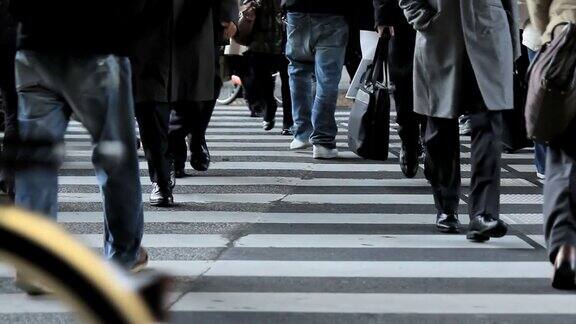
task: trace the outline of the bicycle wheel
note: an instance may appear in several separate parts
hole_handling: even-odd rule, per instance
[[[237,99],[242,87],[240,84],[236,84],[232,80],[224,82],[219,95],[216,101],[220,105],[228,105],[230,104]]]
[[[0,209],[0,259],[14,266],[28,277],[32,277],[55,293],[54,295],[76,310],[83,319],[92,323],[153,323],[156,319],[142,298],[134,291],[134,287],[129,280],[117,280],[123,276],[119,271],[99,258],[89,249],[76,241],[73,237],[45,218],[14,208],[6,207]]]

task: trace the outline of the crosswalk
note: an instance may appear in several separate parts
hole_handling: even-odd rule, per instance
[[[442,235],[435,232],[433,225],[435,212],[429,187],[421,172],[416,179],[404,179],[397,162],[399,139],[393,126],[390,161],[384,162],[363,161],[347,150],[346,132],[348,109],[338,109],[340,160],[314,161],[310,151],[291,152],[287,148],[291,138],[280,135],[277,129],[267,133],[260,129],[260,120],[247,117],[248,109],[240,106],[217,107],[207,137],[214,162],[208,172],[202,174],[188,170],[194,176],[179,180],[175,193],[176,206],[169,209],[152,208],[145,202],[145,244],[151,255],[151,268],[172,273],[179,281],[170,297],[174,323],[256,323],[267,322],[314,323],[389,322],[400,323],[573,322],[576,314],[576,298],[551,290],[548,283],[551,267],[547,262],[541,226],[542,184],[535,178],[530,149],[511,156],[505,153],[502,168],[502,216],[513,228],[510,236],[482,244],[469,243],[463,235]],[[66,136],[67,157],[60,173],[59,222],[88,246],[99,249],[102,243],[101,199],[92,170],[90,137],[80,124],[72,122]],[[13,271],[3,266],[0,270],[0,322],[45,323],[73,321],[68,308],[55,300],[27,298],[10,284]],[[467,224],[466,207],[470,173],[470,138],[462,137],[464,195],[461,200],[462,223]],[[141,176],[146,201],[151,186],[145,161],[141,156]]]

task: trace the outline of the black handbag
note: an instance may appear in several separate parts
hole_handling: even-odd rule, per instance
[[[503,151],[507,153],[513,153],[525,148],[533,146],[533,142],[528,138],[525,119],[525,109],[527,93],[528,89],[526,79],[527,72],[529,63],[527,50],[523,49],[521,58],[515,63],[514,82],[514,109],[503,111],[502,114],[503,123],[502,128],[502,135]]]
[[[359,156],[365,159],[379,160],[383,161],[388,160],[390,128],[390,110],[391,102],[390,97],[393,91],[388,78],[388,51],[390,38],[390,34],[385,34],[379,38],[374,58],[372,63],[368,68],[363,78],[361,85],[350,113],[348,125],[348,143],[349,149]]]
[[[529,86],[526,110],[526,122],[529,137],[539,142],[546,143],[554,140],[562,135],[572,124],[576,117],[576,54],[576,24],[568,24],[556,28],[562,28],[552,41],[541,49],[530,68],[529,75]]]

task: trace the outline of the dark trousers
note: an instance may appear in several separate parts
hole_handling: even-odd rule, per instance
[[[285,56],[281,54],[269,54],[263,53],[249,52],[245,54],[249,57],[255,78],[252,96],[256,96],[264,105],[264,120],[268,122],[274,120],[277,112],[278,104],[274,96],[275,86],[275,78],[271,75],[279,71],[282,83],[281,87],[283,106],[283,128],[287,129],[291,128],[293,124],[292,113],[292,106],[289,82],[288,67],[289,62]]]
[[[360,33],[360,29],[357,27],[352,27],[351,25],[349,32],[349,39],[347,45],[345,57],[345,66],[351,80],[353,79],[357,71],[362,60],[362,53]]]
[[[137,121],[139,126],[141,139],[148,164],[150,180],[162,186],[167,186],[170,182],[171,160],[169,153],[168,136],[170,113],[170,107],[168,103],[148,102],[136,104],[135,109]]]
[[[18,118],[17,120],[18,104],[15,82],[15,44],[0,43],[0,90],[2,97],[2,108],[4,115],[4,137],[1,154],[12,154],[11,144],[18,140]],[[0,180],[4,181],[5,189],[11,192],[13,190],[14,174],[12,170],[0,170]]]
[[[550,260],[554,262],[558,249],[563,245],[569,245],[576,246],[576,143],[574,139],[576,135],[576,120],[565,134],[561,136],[561,139],[550,144],[547,154],[546,173],[546,180],[544,188],[544,201],[545,235],[548,246]]]
[[[399,125],[398,130],[398,134],[402,142],[406,149],[416,149],[419,142],[421,132],[425,127],[425,118],[418,114],[414,113],[413,96],[413,61],[415,46],[416,32],[408,25],[401,25],[395,28],[395,35],[391,38],[389,50],[389,54],[390,78],[395,87],[394,100],[397,114],[396,121]]]
[[[472,170],[469,212],[471,218],[481,215],[489,215],[495,218],[499,218],[500,174],[502,117],[500,112],[481,111],[470,114],[472,129],[471,158]],[[425,138],[427,152],[425,169],[426,175],[432,186],[436,207],[439,212],[448,214],[457,213],[461,188],[459,127],[457,119],[447,119],[428,117],[428,121]]]
[[[171,154],[173,158],[175,169],[184,169],[187,157],[186,137],[191,134],[191,140],[189,144],[191,151],[198,149],[205,140],[205,134],[215,106],[215,100],[210,101],[198,101],[178,102],[173,104],[170,120],[169,135],[169,145]]]

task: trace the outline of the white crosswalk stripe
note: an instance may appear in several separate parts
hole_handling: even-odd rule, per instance
[[[492,322],[515,322],[519,315],[538,315],[551,320],[561,315],[576,315],[576,301],[570,295],[552,294],[546,290],[551,267],[546,258],[541,227],[542,187],[533,174],[532,151],[503,155],[501,217],[515,229],[508,236],[481,244],[468,242],[463,234],[469,221],[466,215],[470,181],[470,160],[463,160],[463,193],[460,204],[462,231],[459,235],[444,235],[434,232],[435,208],[429,185],[422,172],[414,179],[405,179],[396,160],[401,141],[392,126],[390,160],[383,162],[362,160],[347,149],[345,127],[341,127],[337,138],[341,159],[330,161],[313,161],[310,150],[288,151],[290,137],[279,135],[279,129],[264,133],[259,119],[249,118],[247,107],[217,107],[207,137],[213,161],[208,172],[200,173],[187,169],[193,176],[177,180],[175,195],[177,206],[167,209],[149,208],[147,198],[151,183],[146,162],[141,156],[140,163],[146,226],[143,243],[150,251],[152,269],[170,273],[185,283],[195,281],[194,288],[176,288],[171,311],[199,322],[234,322],[239,313],[243,322],[273,322],[278,318],[285,318],[287,322],[302,322],[301,312],[312,316],[303,322],[332,323],[339,317],[344,322],[366,322],[366,313],[382,322],[396,322],[405,315],[414,322],[421,322],[425,315],[448,322],[466,322],[464,315],[475,315]],[[77,122],[71,122],[66,137],[67,154],[59,176],[59,209],[58,222],[88,246],[97,250],[103,246],[101,200],[93,170],[90,134]],[[0,284],[0,318],[23,319],[39,313],[57,323],[70,309],[51,299],[32,299],[7,288]],[[470,159],[469,137],[462,137],[462,159]],[[341,109],[336,113],[340,127],[347,123],[349,109]],[[0,280],[11,280],[14,270],[0,265]]]

